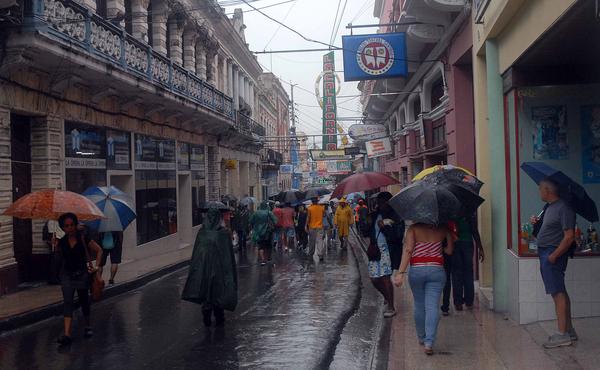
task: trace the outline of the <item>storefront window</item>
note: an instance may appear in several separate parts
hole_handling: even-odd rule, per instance
[[[87,188],[94,186],[106,186],[106,141],[105,130],[93,126],[69,122],[65,122],[65,162],[66,186],[67,190],[82,194]]]
[[[135,137],[136,149],[135,153],[136,157],[136,199],[137,221],[137,236],[138,244],[143,244],[177,232],[176,172],[175,151],[175,142],[170,140],[164,140],[136,134]]]
[[[507,140],[508,154],[511,165],[508,182],[518,191],[509,198],[510,211],[513,249],[524,256],[537,254],[537,245],[531,235],[532,228],[528,223],[530,216],[539,214],[545,204],[540,199],[537,185],[519,167],[523,162],[534,161],[543,162],[564,173],[582,185],[593,200],[598,203],[600,199],[600,133],[600,85],[579,85],[577,86],[552,86],[521,88],[512,91],[506,95],[505,104],[508,119],[506,127],[508,131]],[[577,216],[577,255],[600,255],[597,230],[600,226]]]
[[[201,204],[206,201],[206,176],[205,147],[201,145],[191,145],[190,152],[190,164],[192,183],[192,218],[193,226],[196,226],[202,223],[202,216],[200,208]]]
[[[131,150],[130,139],[131,133],[114,130],[107,130],[106,135],[107,168],[113,170],[131,170]]]

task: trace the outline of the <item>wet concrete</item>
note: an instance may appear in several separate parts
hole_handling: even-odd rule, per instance
[[[180,300],[180,293],[186,278],[187,270],[176,272],[135,291],[100,302],[92,307],[95,335],[92,339],[83,339],[82,319],[76,321],[73,334],[74,342],[70,348],[59,350],[55,341],[61,333],[62,319],[54,318],[17,331],[7,333],[0,338],[0,369],[228,369],[247,368],[274,369],[317,369],[330,367],[331,363],[343,365],[333,367],[364,369],[368,364],[374,332],[367,330],[367,339],[352,341],[344,338],[343,332],[348,317],[357,322],[350,331],[360,332],[362,327],[371,327],[379,317],[356,316],[360,281],[359,270],[352,251],[342,252],[333,247],[328,252],[324,263],[313,262],[298,252],[274,253],[274,265],[261,267],[256,264],[256,256],[252,250],[239,258],[239,304],[235,313],[226,313],[227,322],[224,328],[207,328],[203,327],[200,306]]]

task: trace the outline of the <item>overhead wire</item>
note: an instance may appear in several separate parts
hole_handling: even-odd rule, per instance
[[[341,24],[343,16],[344,15],[348,0],[345,0],[343,8],[339,18],[337,26],[330,42],[330,44],[334,44],[336,38],[339,31],[339,28]]]
[[[333,43],[333,37],[334,31],[336,28],[337,21],[340,7],[341,3],[342,0],[338,0],[337,6],[336,13],[334,20],[329,43]]]
[[[276,36],[281,27],[281,25],[279,25],[267,43],[263,48],[263,50],[267,50],[266,49],[270,44]],[[287,18],[296,4],[297,4],[297,0],[294,0],[293,4],[290,6],[283,19],[284,23]]]

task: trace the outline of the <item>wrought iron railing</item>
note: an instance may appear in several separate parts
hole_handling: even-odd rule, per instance
[[[106,62],[177,94],[227,118],[243,133],[250,136],[254,135],[265,136],[265,129],[252,119],[236,111],[232,99],[200,78],[194,73],[173,62],[167,57],[155,51],[148,45],[136,39],[122,28],[102,18],[83,6],[71,0],[31,0],[34,15],[32,18],[38,32],[45,32],[66,41],[75,48],[83,49]]]

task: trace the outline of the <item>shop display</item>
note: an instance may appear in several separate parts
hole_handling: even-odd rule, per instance
[[[556,106],[534,107],[532,109],[533,137],[533,158],[536,160],[544,160],[548,159],[557,160],[561,160],[568,159],[569,149],[567,138],[568,123],[566,117],[566,107],[561,105]]]
[[[582,159],[583,183],[600,183],[600,105],[595,105],[591,106],[585,106],[581,108],[581,127]]]

